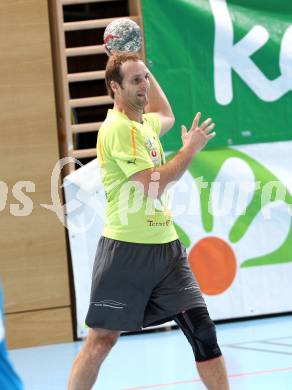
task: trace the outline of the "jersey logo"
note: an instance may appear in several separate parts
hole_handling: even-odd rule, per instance
[[[154,148],[154,143],[153,139],[149,138],[146,138],[145,141],[146,147],[150,150]]]
[[[160,165],[161,163],[160,157],[157,146],[153,138],[147,137],[145,139],[145,144],[149,152],[152,162],[156,165]]]
[[[131,159],[133,160],[128,160],[127,163],[130,164],[136,164],[136,159]]]

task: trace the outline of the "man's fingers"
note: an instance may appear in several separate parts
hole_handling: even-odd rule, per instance
[[[212,123],[212,124],[208,126],[204,129],[203,130],[207,135],[212,129],[213,131],[214,126],[215,128],[215,123]]]
[[[201,130],[205,131],[205,128],[212,123],[212,119],[210,118],[209,118],[203,122],[200,126]]]
[[[213,132],[209,134],[205,137],[208,139],[209,140],[215,137],[216,136],[216,132]]]
[[[112,53],[110,51],[106,46],[104,43],[103,45],[101,45],[105,51],[108,56],[110,57]]]
[[[193,130],[197,128],[198,126],[199,121],[201,116],[201,114],[202,113],[198,112],[195,117],[193,121],[191,129]]]
[[[185,136],[187,132],[187,128],[183,125],[181,127],[181,136],[184,137]]]

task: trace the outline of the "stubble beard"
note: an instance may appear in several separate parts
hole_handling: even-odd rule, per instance
[[[139,107],[139,109],[144,111],[145,106],[148,104],[148,98],[149,97],[145,96],[142,98],[136,98],[136,105],[138,109]]]

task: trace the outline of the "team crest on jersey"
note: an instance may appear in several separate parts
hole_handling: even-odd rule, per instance
[[[145,144],[149,152],[151,160],[155,165],[161,163],[160,156],[157,146],[155,143],[154,139],[149,137],[146,137],[145,140]]]

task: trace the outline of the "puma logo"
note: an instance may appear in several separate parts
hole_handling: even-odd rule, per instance
[[[136,164],[136,159],[132,159],[134,160],[128,160],[127,163],[130,164]]]

